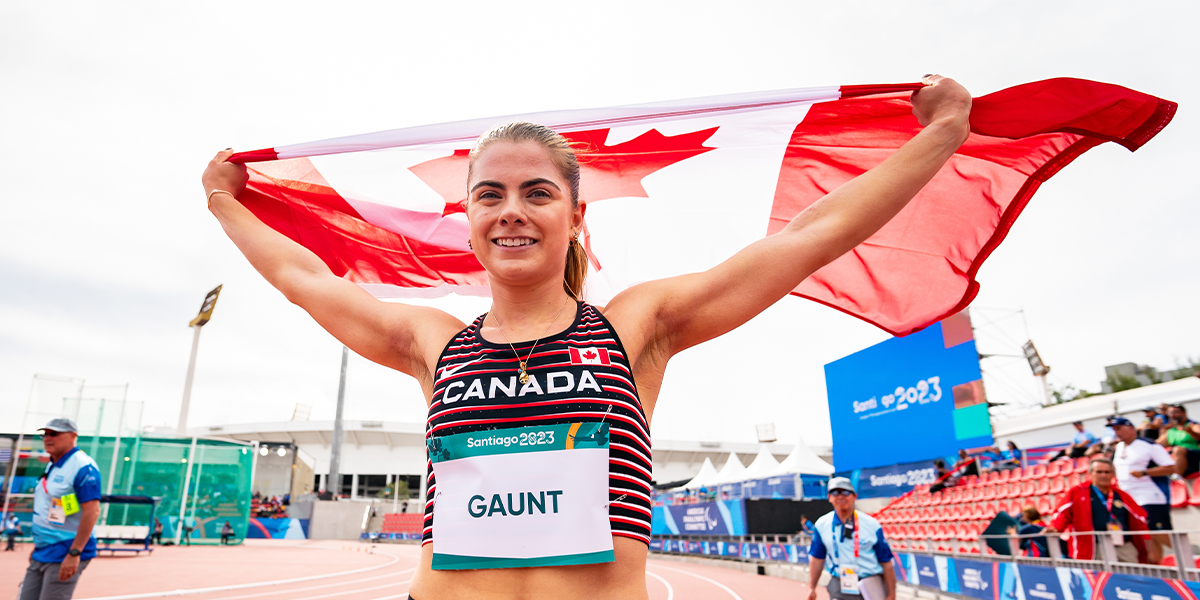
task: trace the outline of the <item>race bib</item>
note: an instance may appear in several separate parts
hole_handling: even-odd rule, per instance
[[[591,564],[613,562],[614,556],[608,507],[609,495],[609,426],[605,423],[575,423],[486,431],[429,438],[427,445],[436,480],[434,503],[433,570],[505,568]]]
[[[65,524],[66,520],[66,513],[63,506],[61,498],[51,498],[47,517],[48,523],[59,525]]]
[[[838,567],[840,586],[841,592],[845,594],[860,595],[859,578],[853,567]]]

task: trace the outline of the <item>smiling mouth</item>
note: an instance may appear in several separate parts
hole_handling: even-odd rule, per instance
[[[532,238],[522,237],[516,238],[497,238],[492,240],[492,243],[498,246],[505,247],[517,247],[530,246],[538,242]]]

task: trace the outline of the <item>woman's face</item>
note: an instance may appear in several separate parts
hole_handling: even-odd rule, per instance
[[[571,199],[569,185],[551,160],[549,151],[534,142],[499,141],[492,144],[476,158],[468,186],[467,213],[470,225],[470,238],[474,253],[488,272],[493,284],[528,285],[551,279],[562,280],[567,249],[573,234],[582,228],[584,207],[575,208]]]

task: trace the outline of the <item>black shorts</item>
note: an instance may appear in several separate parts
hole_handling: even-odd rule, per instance
[[[1147,514],[1147,523],[1151,531],[1163,531],[1172,529],[1171,512],[1171,508],[1169,504],[1153,504],[1143,506]]]
[[[1187,477],[1195,473],[1200,472],[1200,450],[1190,449],[1186,449],[1187,467],[1183,477]]]

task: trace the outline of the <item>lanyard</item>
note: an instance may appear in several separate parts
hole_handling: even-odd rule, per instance
[[[855,510],[852,515],[852,521],[854,526],[853,533],[854,558],[857,560],[859,556],[859,529],[858,524],[857,511]],[[833,546],[835,562],[840,562],[839,551],[840,544],[844,536],[844,531],[845,525],[843,522],[834,542]]]
[[[1104,496],[1094,484],[1092,489],[1096,496],[1100,498],[1104,502],[1111,521],[1113,522],[1117,522],[1116,518],[1112,511],[1113,511],[1114,494],[1111,488],[1107,498]]]

